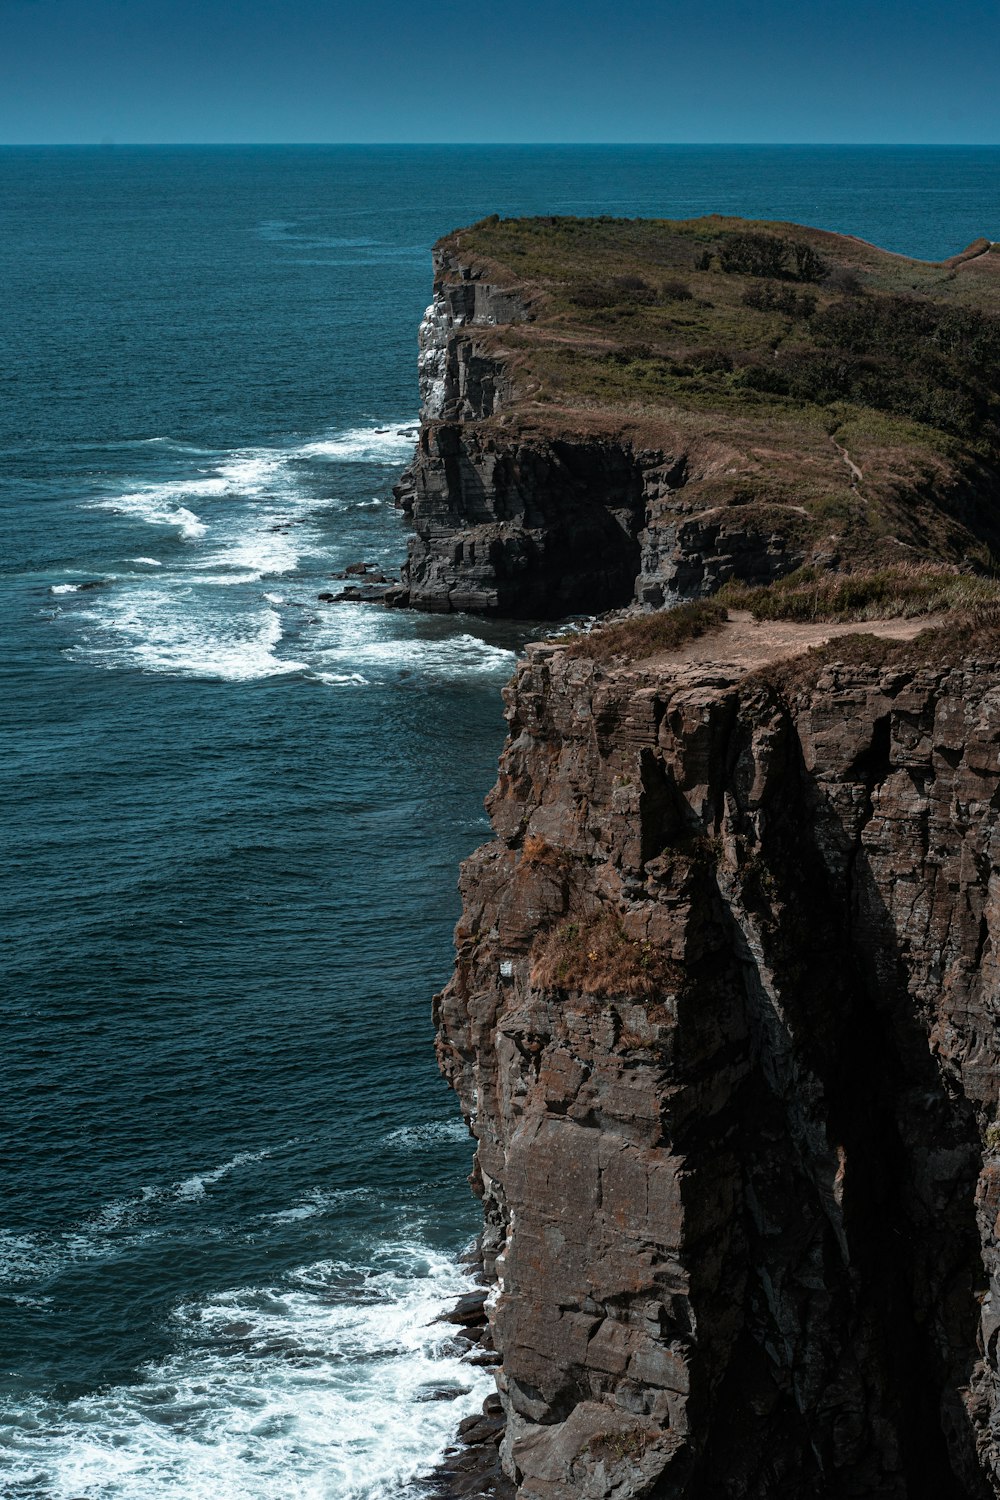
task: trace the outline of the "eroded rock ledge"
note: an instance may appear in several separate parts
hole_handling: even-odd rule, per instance
[[[1000,1494],[997,1247],[1000,1170],[997,943],[1000,939],[1000,695],[995,662],[969,653],[948,665],[854,648],[755,672],[738,653],[695,651],[648,663],[607,665],[546,644],[531,648],[506,696],[510,735],[489,806],[496,837],[464,864],[456,976],[435,1003],[440,1063],[478,1140],[474,1184],[485,1214],[484,1254],[507,1426],[502,1459],[523,1500],[603,1500],[607,1497],[976,1497]]]

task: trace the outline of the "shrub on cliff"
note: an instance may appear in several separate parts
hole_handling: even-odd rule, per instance
[[[618,655],[641,657],[676,648],[721,626],[727,620],[727,611],[723,605],[713,600],[693,600],[674,607],[614,621],[577,638],[566,648],[569,656],[597,659]]]
[[[753,588],[737,583],[728,583],[718,596],[733,608],[749,609],[758,620],[851,621],[973,611],[987,618],[1000,610],[1000,580],[968,575],[930,564],[914,563],[847,573],[829,573],[807,565],[770,585]]]
[[[807,242],[788,240],[772,234],[751,231],[729,235],[722,243],[719,252],[719,264],[723,272],[765,278],[792,279],[809,282],[821,281],[829,269],[824,260]]]
[[[789,287],[769,280],[752,282],[743,293],[742,300],[743,305],[762,311],[774,311],[793,318],[810,319],[816,311],[817,301],[815,295],[808,293],[799,294]]]
[[[652,997],[676,989],[680,976],[678,968],[655,944],[634,940],[626,933],[622,918],[617,912],[606,910],[595,915],[558,925],[536,939],[531,955],[531,984],[542,989],[574,991],[597,996]]]

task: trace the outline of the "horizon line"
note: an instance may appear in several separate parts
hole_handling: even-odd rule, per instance
[[[78,149],[82,150],[145,149],[259,149],[264,148],[319,149],[566,149],[821,149],[994,150],[1000,148],[1000,142],[842,141],[445,141],[335,141],[255,141],[249,140],[215,141],[135,141],[106,138],[98,141],[20,142],[0,142],[0,150]]]

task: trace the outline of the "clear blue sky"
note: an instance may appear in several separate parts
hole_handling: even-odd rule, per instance
[[[418,5],[407,0],[0,0],[0,139],[1,143],[444,142],[709,142],[1000,143],[1000,3],[996,0],[867,0],[502,0]]]

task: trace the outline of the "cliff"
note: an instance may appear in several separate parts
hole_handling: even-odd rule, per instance
[[[435,1003],[439,1061],[478,1142],[472,1185],[483,1201],[487,1331],[502,1407],[483,1419],[519,1500],[848,1500],[973,1500],[1000,1495],[998,991],[1000,856],[1000,257],[986,240],[935,266],[817,231],[712,218],[693,221],[490,220],[442,240],[435,253],[435,297],[421,330],[422,423],[416,457],[397,494],[416,532],[394,604],[539,618],[631,607],[593,633],[531,646],[506,695],[509,737],[488,805],[496,837],[464,865],[456,974]],[[487,1458],[471,1462],[473,1494],[504,1490]]]
[[[473,1183],[484,1204],[484,1257],[507,1426],[501,1454],[523,1500],[620,1497],[981,1496],[1000,1494],[997,1247],[1000,1171],[996,956],[1000,933],[1000,699],[995,650],[896,621],[841,639],[852,627],[761,626],[743,620],[647,661],[602,660],[553,643],[531,647],[506,695],[509,737],[489,806],[496,837],[464,864],[456,975],[435,1004],[440,1062],[478,1141]]]
[[[421,431],[415,460],[396,493],[415,529],[401,583],[388,602],[425,609],[547,618],[709,594],[731,579],[761,586],[806,564],[835,568],[877,555],[899,561],[922,557],[987,570],[1000,550],[1000,523],[992,500],[1000,473],[1000,257],[986,240],[947,263],[931,264],[894,256],[849,238],[789,225],[756,225],[714,217],[695,221],[489,220],[447,237],[435,248],[434,298],[420,329]]]

